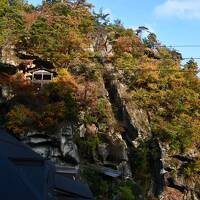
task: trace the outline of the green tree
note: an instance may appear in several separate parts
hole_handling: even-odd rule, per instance
[[[159,43],[157,37],[155,33],[150,33],[147,37],[147,38],[143,40],[145,45],[150,48],[155,48],[158,44],[159,46]]]
[[[1,47],[12,44],[16,44],[17,41],[19,37],[23,32],[24,28],[23,13],[25,7],[25,3],[23,1],[19,0],[10,1],[6,0],[2,0],[0,3],[0,47]]]

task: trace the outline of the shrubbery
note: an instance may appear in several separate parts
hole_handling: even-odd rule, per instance
[[[14,105],[11,109],[7,116],[7,128],[12,131],[16,134],[23,134],[30,130],[34,130],[35,129],[41,131],[45,130],[48,131],[53,131],[61,121],[70,120],[72,121],[77,119],[77,110],[76,101],[74,95],[77,85],[74,79],[65,69],[60,69],[57,77],[38,92],[33,86],[28,83],[21,77],[21,78],[17,76],[13,81],[15,84],[10,85],[11,89],[14,93]],[[19,105],[17,104],[22,103]]]
[[[34,112],[33,112],[29,109],[23,105],[18,105],[20,106],[16,106],[8,113],[7,118],[7,122],[6,124],[8,129],[12,130],[15,134],[22,134],[26,133],[29,129],[31,124],[33,123],[33,119],[36,117]]]
[[[95,195],[95,198],[99,200],[108,200],[116,198],[122,200],[136,200],[135,192],[137,191],[139,195],[141,192],[137,185],[131,181],[123,182],[119,180],[114,180],[101,174],[97,171],[89,167],[87,168],[85,168],[82,172],[82,176],[84,180],[88,183],[92,191]]]
[[[127,186],[121,186],[119,189],[120,199],[123,200],[135,200],[135,198],[132,192],[131,188],[130,188]]]
[[[83,158],[84,158],[94,161],[97,159],[97,149],[99,142],[100,144],[100,140],[97,134],[96,136],[84,138],[77,138],[76,142],[79,148],[79,150]]]

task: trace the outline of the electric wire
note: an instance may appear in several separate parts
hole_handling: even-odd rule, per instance
[[[200,45],[153,45],[156,47],[160,47],[173,48],[200,48]]]

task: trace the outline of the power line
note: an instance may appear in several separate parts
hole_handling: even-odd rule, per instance
[[[188,73],[192,73],[190,72],[195,73],[200,73],[200,70],[192,70],[176,69],[150,69],[134,68],[132,69],[128,68],[128,69],[124,67],[125,68],[121,67],[117,67],[117,69],[115,66],[114,70],[124,70],[137,72],[138,71],[148,71],[152,72],[150,71],[155,72],[175,72]],[[101,68],[94,67],[94,68],[91,69],[104,69],[103,67]]]
[[[157,47],[161,47],[174,48],[178,48],[176,47],[183,48],[200,48],[200,45],[154,45]]]
[[[188,73],[192,72],[199,73],[200,71],[200,70],[194,70],[196,71],[192,70],[182,70],[168,69],[159,69],[161,70],[157,69],[125,69],[126,70],[133,71],[137,72],[135,71],[145,71],[160,72],[175,72]],[[120,70],[124,69],[125,68],[116,68]]]
[[[188,58],[190,57],[186,58],[182,58],[182,60],[188,60],[192,59],[196,60],[200,60],[200,57],[192,58],[194,57]]]
[[[160,47],[163,48],[161,47],[166,48],[200,48],[200,44],[195,45],[191,44],[193,45],[188,44],[190,45],[154,45],[154,47]],[[185,58],[180,59],[183,60],[190,60],[191,59],[200,60],[200,57],[192,58],[194,57],[187,57]]]

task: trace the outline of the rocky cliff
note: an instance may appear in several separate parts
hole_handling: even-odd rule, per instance
[[[88,181],[87,170],[93,171],[98,174],[100,181],[105,175],[109,186],[110,183],[114,184],[125,183],[130,180],[135,184],[135,199],[155,198],[167,200],[174,199],[181,200],[198,200],[200,188],[199,175],[189,177],[185,177],[184,173],[185,167],[192,163],[197,159],[198,153],[198,149],[192,149],[187,153],[179,153],[171,151],[169,144],[159,140],[151,130],[150,117],[148,112],[141,108],[132,96],[128,87],[122,80],[123,74],[117,71],[114,65],[109,62],[104,62],[105,71],[101,73],[96,81],[88,83],[89,87],[84,100],[96,99],[98,108],[94,108],[92,104],[86,104],[84,108],[79,114],[78,121],[75,123],[68,121],[64,121],[58,124],[55,130],[49,132],[45,131],[31,130],[20,136],[21,140],[32,148],[32,149],[46,158],[51,160],[57,164],[57,168],[63,173],[63,169],[71,169],[74,177]],[[7,88],[3,87],[1,97],[4,102],[13,99],[9,95]],[[113,194],[107,196],[106,198],[121,199],[120,194],[112,192]],[[97,119],[92,119],[94,112],[103,115]],[[97,192],[99,199],[105,198]],[[92,188],[95,194],[96,188]]]
[[[87,114],[87,110],[81,112],[79,118],[79,122],[75,124],[67,121],[60,123],[54,133],[31,131],[21,136],[21,140],[28,145],[35,151],[39,153],[46,158],[55,162],[58,166],[71,168],[77,170],[77,177],[81,178],[83,171],[87,168],[97,171],[102,176],[112,177],[112,181],[122,181],[131,180],[135,182],[138,187],[142,186],[141,191],[136,198],[141,199],[157,197],[159,199],[175,199],[194,200],[198,199],[199,191],[199,182],[198,176],[185,178],[183,174],[184,166],[193,161],[196,157],[197,152],[190,151],[190,154],[175,154],[171,152],[167,143],[164,143],[155,138],[151,130],[148,113],[139,107],[132,97],[130,97],[128,87],[120,81],[121,74],[116,72],[114,66],[110,63],[105,63],[106,71],[94,85],[96,95],[105,103],[107,115],[107,121],[99,122],[92,122],[84,120]],[[92,150],[83,146],[82,141],[86,142],[89,140],[93,141],[97,136],[102,140],[91,146]],[[87,105],[87,109],[91,110],[90,105]],[[88,97],[93,95],[88,91]],[[84,147],[89,153],[84,152]],[[89,142],[84,145],[90,145]]]
[[[192,59],[182,67],[180,53],[161,45],[154,34],[148,32],[148,37],[143,39],[138,33],[143,32],[145,27],[139,30],[126,29],[120,22],[108,23],[105,15],[92,13],[88,4],[84,1],[48,1],[38,8],[28,7],[21,11],[22,5],[16,8],[9,7],[5,9],[5,13],[11,9],[11,13],[5,16],[5,26],[13,19],[13,13],[20,18],[16,22],[16,27],[10,30],[6,30],[6,34],[0,35],[0,126],[4,126],[14,135],[44,157],[56,163],[57,172],[87,181],[97,199],[130,200],[196,200],[200,199],[200,156],[199,151],[200,131],[200,100],[200,85],[197,65]],[[30,78],[35,69],[51,70],[54,77],[52,81],[48,80],[46,84],[36,84]],[[43,75],[38,77],[38,82],[42,81]]]

